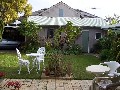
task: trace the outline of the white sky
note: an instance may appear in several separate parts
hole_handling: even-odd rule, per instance
[[[33,11],[36,11],[44,8],[48,8],[57,3],[61,1],[63,2],[72,8],[77,9],[79,9],[89,13],[94,14],[100,17],[105,18],[105,16],[114,16],[112,15],[116,14],[120,16],[120,0],[28,0],[31,5],[32,5],[33,9]],[[97,8],[95,9],[90,9],[92,8]]]

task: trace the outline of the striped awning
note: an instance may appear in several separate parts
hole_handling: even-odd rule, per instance
[[[97,27],[106,26],[107,24],[104,19],[100,18],[84,18],[82,19],[78,17],[53,17],[39,16],[30,16],[28,19],[28,21],[33,21],[38,25],[57,25],[62,26],[67,24],[67,21],[71,21],[73,24],[73,26],[84,26]]]
[[[110,29],[108,28],[113,29],[117,28],[115,29],[120,28],[120,23],[116,23],[118,24],[107,25],[102,27],[104,29]]]
[[[81,24],[82,22],[81,26],[85,26],[96,27],[102,27],[108,25],[106,21],[104,19],[100,18],[85,18],[81,19]]]

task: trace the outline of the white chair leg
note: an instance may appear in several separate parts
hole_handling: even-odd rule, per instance
[[[29,75],[30,74],[29,65],[28,63],[27,67]]]
[[[38,64],[38,70],[40,70],[40,61]]]
[[[36,62],[36,57],[33,61],[33,68]]]
[[[18,74],[20,74],[21,69],[21,65],[19,65],[20,69],[17,71],[19,71]]]
[[[44,59],[42,63],[43,63],[43,70],[45,70]]]
[[[44,59],[43,61],[43,67],[44,65]]]

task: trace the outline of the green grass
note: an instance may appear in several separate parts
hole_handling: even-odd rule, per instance
[[[28,74],[27,69],[26,67],[22,67],[21,74],[18,74],[18,72],[19,68],[17,55],[15,51],[13,52],[4,52],[0,53],[0,72],[5,72],[6,74],[5,78],[17,78],[32,79],[39,79],[41,75],[41,71],[39,71],[38,75],[36,69],[37,68],[33,68],[33,69],[30,74]],[[22,54],[22,57],[25,59],[29,59],[31,63],[30,68],[31,70],[32,68],[32,61],[31,57],[28,57],[24,54]]]
[[[5,72],[6,74],[5,78],[17,78],[32,79],[40,79],[41,73],[41,71],[39,71],[38,75],[35,68],[34,67],[30,74],[28,74],[27,69],[26,67],[22,67],[22,69],[21,74],[18,74],[18,69],[19,69],[17,56],[16,51],[12,51],[14,52],[1,52],[0,55],[0,72]],[[101,63],[100,62],[100,60],[94,56],[90,55],[66,55],[65,58],[65,60],[70,61],[72,65],[72,71],[74,79],[93,79],[94,77],[94,75],[86,71],[86,67],[90,65],[97,64]],[[31,63],[30,68],[31,70],[32,66],[32,61],[31,57],[28,57],[24,54],[22,54],[22,57],[26,59],[29,59]],[[42,65],[41,63],[41,67],[42,69]]]
[[[74,55],[70,55],[72,56],[67,56],[65,57],[69,59],[67,60],[71,60],[73,72],[72,72],[75,80],[76,79],[82,79],[80,80],[84,79],[85,80],[92,79],[96,76],[92,74],[91,73],[86,71],[86,67],[92,65],[96,65],[100,63],[100,60],[94,56],[90,55],[76,55],[78,56]]]

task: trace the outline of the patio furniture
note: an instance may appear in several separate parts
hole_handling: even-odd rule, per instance
[[[28,71],[29,75],[30,74],[29,65],[30,64],[29,60],[26,60],[22,59],[20,51],[16,48],[17,54],[17,56],[19,61],[18,61],[20,69],[19,68],[19,73],[17,74],[20,74],[21,68],[23,65],[27,67]]]
[[[100,65],[106,65],[110,68],[110,72],[109,72],[108,76],[114,76],[114,73],[117,73],[117,70],[120,66],[120,64],[118,62],[114,61],[110,61],[108,62],[100,63]]]
[[[92,84],[90,87],[90,90],[95,90],[95,82],[98,80],[99,81],[98,77],[104,73],[108,73],[110,69],[109,67],[101,65],[93,65],[86,67],[86,71],[87,71],[96,75],[97,76],[93,79]]]
[[[45,55],[45,47],[42,47],[38,49],[37,53],[40,53],[41,55],[41,53]]]
[[[109,67],[101,65],[92,65],[87,67],[86,66],[86,71],[93,73],[97,76],[98,76],[104,73],[108,73],[110,69]]]
[[[44,56],[41,56],[44,55],[45,55],[45,47],[42,47],[38,49],[37,53],[42,54],[40,55],[39,56],[43,58],[41,59],[39,58],[43,63],[43,67],[44,65]],[[33,60],[33,64],[36,62],[38,58],[38,56],[37,57]],[[35,65],[33,65],[33,66],[34,66]]]
[[[120,64],[118,62],[114,61],[112,61],[108,62],[100,63],[100,65],[107,65],[110,69],[109,74],[108,72],[107,77],[98,77],[94,79],[95,88],[96,87],[98,88],[94,90],[116,90],[117,86],[120,85],[120,80],[119,82],[120,78],[120,73],[117,72],[117,70],[120,66]],[[99,78],[99,82],[98,80]]]
[[[40,69],[40,62],[43,62],[43,67],[44,65],[44,54],[40,54],[39,56],[35,56],[37,57],[33,60],[36,60],[34,61],[36,64],[38,68],[39,71]]]
[[[42,62],[43,61],[44,63],[44,54],[38,53],[31,53],[29,54],[25,54],[28,56],[34,56],[35,58],[33,60],[33,68],[35,64],[38,66],[37,69],[40,70],[40,62]],[[44,65],[44,64],[43,63],[43,65]]]

